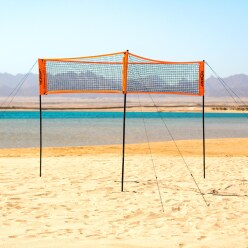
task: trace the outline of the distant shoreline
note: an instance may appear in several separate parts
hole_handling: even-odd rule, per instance
[[[201,112],[202,110],[202,106],[155,106],[157,107],[151,106],[127,106],[127,111],[134,112]],[[47,107],[46,106],[42,107],[43,112],[44,111],[93,111],[91,112],[100,111],[113,112],[111,111],[119,112],[123,112],[123,107],[120,106],[106,107],[105,106],[101,107],[67,107],[61,106],[63,107]],[[205,112],[220,112],[229,113],[227,112],[236,113],[248,113],[248,107],[244,107],[222,106],[205,106]],[[40,108],[22,106],[24,107],[11,107],[3,108],[5,107],[0,108],[0,111],[38,111],[39,109]]]

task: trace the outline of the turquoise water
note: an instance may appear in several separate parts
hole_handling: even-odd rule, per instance
[[[42,117],[50,119],[53,118],[65,119],[72,118],[123,118],[123,112],[94,112],[72,111],[42,111]],[[202,118],[202,113],[188,112],[127,112],[126,118]],[[0,114],[0,119],[36,119],[41,117],[39,111],[5,111],[7,112],[2,111]],[[242,113],[205,113],[205,118],[243,118],[246,116]]]
[[[42,111],[43,143],[44,147],[63,146],[107,145],[108,144],[122,144],[123,113],[119,112],[93,112],[71,111]],[[196,113],[166,112],[161,113],[147,112],[127,112],[126,127],[126,143],[136,143],[147,142],[147,135],[150,141],[159,141],[172,140],[165,126],[165,122],[175,140],[198,139],[202,139],[202,113]],[[0,148],[23,147],[39,147],[39,126],[40,124],[38,111],[2,111],[0,114]],[[206,138],[221,138],[248,137],[248,119],[243,113],[205,113],[205,122]]]

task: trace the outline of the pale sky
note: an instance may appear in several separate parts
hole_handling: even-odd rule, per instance
[[[73,57],[102,54],[123,51],[127,49],[131,52],[148,58],[172,61],[190,61],[205,60],[223,77],[241,73],[248,74],[248,0],[243,0],[0,0],[0,73],[26,73],[32,65],[38,58],[60,57]],[[37,67],[32,71],[37,74]],[[210,71],[206,73],[211,75]]]

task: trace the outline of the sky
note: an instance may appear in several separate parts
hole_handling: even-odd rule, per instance
[[[217,71],[220,76],[224,77],[236,74],[248,74],[248,0],[242,0],[0,0],[0,73],[9,73],[14,74],[27,72],[38,58],[73,57],[111,53],[128,50],[133,53],[145,57],[159,60],[174,61],[194,61],[205,60]],[[211,75],[211,71],[206,68],[206,74]],[[37,73],[37,65],[32,72]]]

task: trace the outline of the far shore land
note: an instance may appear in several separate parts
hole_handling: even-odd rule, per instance
[[[129,112],[202,112],[202,106],[196,106],[198,107],[190,106],[158,106],[160,107],[146,106],[139,107],[133,106],[129,106],[125,108]],[[43,112],[44,111],[84,111],[95,112],[99,111],[106,112],[123,112],[123,107],[78,107],[59,107],[46,106],[42,107]],[[205,112],[211,112],[234,113],[248,113],[248,107],[234,107],[214,106],[208,107],[210,106],[205,106]],[[36,111],[40,110],[38,108],[22,107],[11,107],[7,108],[0,108],[0,112],[3,111]]]
[[[127,100],[127,111],[140,112],[202,112],[202,97],[167,97],[169,96],[161,97],[152,96],[154,97],[152,99],[147,96],[140,96],[140,98],[129,96]],[[123,97],[118,97],[108,98],[107,96],[91,98],[87,95],[90,98],[70,98],[62,97],[50,98],[50,96],[42,96],[42,110],[48,110],[89,111],[123,111]],[[242,112],[240,113],[248,112],[248,99],[241,99],[244,101],[238,104],[233,101],[233,99],[227,98],[209,98],[205,97],[205,111],[208,112]],[[0,111],[12,110],[35,111],[39,110],[39,103],[38,98],[33,98],[17,97],[14,102],[6,101],[6,98],[0,98]]]
[[[116,145],[75,147],[59,147],[43,148],[42,177],[39,177],[39,148],[0,149],[1,172],[0,176],[1,208],[0,224],[1,228],[0,237],[0,247],[21,248],[31,247],[36,248],[49,247],[58,248],[63,247],[84,248],[88,247],[119,248],[159,248],[170,247],[187,248],[208,247],[227,248],[232,247],[247,248],[248,240],[247,213],[248,199],[248,138],[234,138],[230,139],[206,139],[206,179],[203,178],[202,147],[202,140],[175,141],[184,159],[179,154],[175,144],[171,141],[150,143],[150,149],[148,143],[136,144],[127,144],[126,149],[124,189],[121,193],[121,177],[122,145]],[[195,180],[201,191],[196,187]]]

